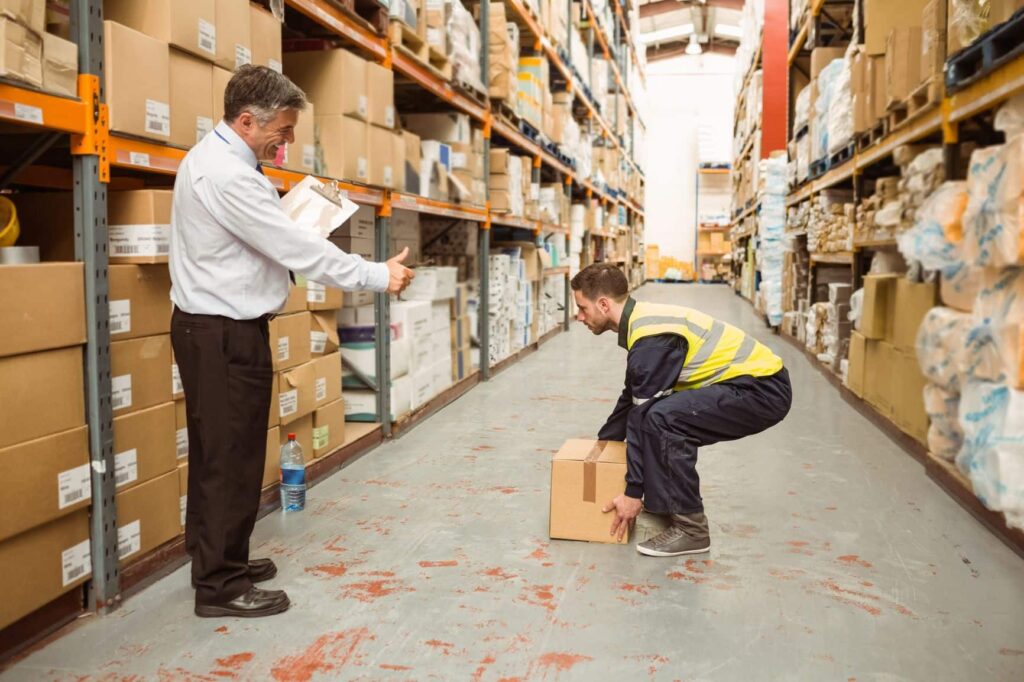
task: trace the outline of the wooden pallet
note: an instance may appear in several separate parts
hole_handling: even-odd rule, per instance
[[[972,44],[948,57],[945,73],[945,85],[948,93],[956,92],[993,71],[1024,52],[1024,9],[1020,9],[1005,22],[994,27],[980,37]]]
[[[372,30],[379,35],[383,36],[387,34],[389,21],[389,9],[376,0],[329,0],[331,4],[341,9],[352,17],[362,21]]]
[[[889,131],[888,125],[889,121],[887,116],[877,120],[870,129],[859,134],[857,141],[857,151],[862,152],[877,144],[888,135]]]
[[[941,85],[937,79],[933,78],[920,86],[905,100],[899,103],[890,105],[887,116],[889,131],[894,132],[916,119],[926,112],[938,106],[942,95]]]
[[[518,130],[520,118],[510,100],[501,100],[491,99],[490,101],[492,112],[502,119],[513,128]]]
[[[829,160],[828,169],[835,168],[844,163],[852,158],[856,149],[856,142],[851,142],[845,146],[845,147],[829,156]]]
[[[479,89],[477,85],[463,77],[458,68],[455,68],[452,79],[452,84],[455,89],[474,101],[482,107],[486,107],[488,100],[487,93]]]
[[[418,34],[415,29],[410,27],[402,21],[392,19],[389,25],[389,39],[393,47],[403,47],[405,53],[424,63],[429,63],[429,47],[425,39]]]
[[[406,42],[406,34],[402,28],[401,22],[393,22],[391,30],[392,34],[392,46],[398,51],[419,63],[438,78],[446,82],[452,80],[452,66],[446,56],[435,48],[424,41],[417,47],[413,41]],[[397,43],[394,38],[396,33],[402,33],[402,44]],[[395,28],[396,23],[400,28]],[[419,36],[414,33],[417,39]]]

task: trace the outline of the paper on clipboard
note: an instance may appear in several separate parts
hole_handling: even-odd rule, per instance
[[[307,176],[281,199],[282,207],[292,220],[304,227],[317,230],[322,237],[326,238],[354,215],[358,208],[356,204],[338,192],[335,187],[326,185],[312,176]]]

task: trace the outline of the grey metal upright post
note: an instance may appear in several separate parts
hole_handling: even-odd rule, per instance
[[[571,306],[570,277],[568,273],[565,277],[564,308],[564,316],[563,323],[565,331],[569,331],[571,318],[570,310]],[[567,247],[571,247],[572,234],[571,221],[572,189],[572,179],[567,177],[568,182],[564,182],[564,189],[567,201],[570,208],[570,221]]]
[[[390,294],[383,292],[375,294],[375,326],[377,411],[382,427],[384,437],[390,437],[392,433],[390,395],[391,386],[390,371]],[[376,225],[375,236],[378,260],[384,261],[389,257],[390,239],[390,217],[377,216],[375,221]]]
[[[108,292],[108,261],[107,188],[100,180],[100,158],[96,155],[74,155],[72,159],[76,261],[84,262],[85,278],[87,342],[84,349],[85,391],[91,467],[92,511],[90,525],[92,575],[88,589],[88,608],[104,612],[116,607],[120,601],[118,542],[115,497]],[[72,4],[71,33],[77,40],[80,72],[98,76],[99,88],[91,105],[94,125],[100,122],[100,107],[103,97],[103,29],[102,0],[80,0]]]
[[[490,376],[489,330],[489,233],[490,221],[488,215],[486,222],[481,225],[478,231],[478,252],[480,277],[477,309],[478,319],[477,337],[480,343],[480,380],[487,381]],[[481,50],[480,59],[482,78],[485,83],[489,83],[489,0],[481,1],[480,12]],[[484,149],[484,177],[489,177],[489,158],[491,129],[489,125],[485,128]],[[488,183],[484,202],[490,211],[489,196],[490,192]]]

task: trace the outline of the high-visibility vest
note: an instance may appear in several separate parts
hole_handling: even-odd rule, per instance
[[[741,376],[765,377],[773,375],[782,369],[784,363],[769,348],[738,328],[723,322],[697,310],[681,306],[636,302],[628,323],[627,349],[631,349],[639,339],[655,335],[674,334],[684,337],[688,344],[688,354],[674,390],[696,389]]]

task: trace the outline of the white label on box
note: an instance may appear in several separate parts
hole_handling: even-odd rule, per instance
[[[183,394],[183,385],[181,379],[179,367],[176,363],[172,363],[171,369],[172,389],[172,395]]]
[[[146,103],[145,132],[164,136],[170,136],[170,106],[168,103],[147,99]]]
[[[186,426],[176,431],[176,452],[178,460],[187,458],[189,450],[188,431]]]
[[[388,187],[392,186],[393,182],[393,170],[391,166],[385,166],[383,173],[383,179],[384,185]]]
[[[360,116],[366,117],[368,112],[368,97],[365,95],[360,95],[358,100],[357,111]]]
[[[453,152],[451,156],[451,162],[452,168],[458,169],[462,169],[466,167],[468,161],[467,154],[462,152]]]
[[[289,360],[290,356],[290,337],[286,336],[278,338],[277,357],[278,361],[281,362]]]
[[[268,64],[269,68],[279,73],[283,73],[283,66],[281,62],[275,59],[268,59]]]
[[[326,287],[321,284],[307,280],[307,302],[312,303],[324,303],[326,300]]]
[[[395,110],[393,105],[387,105],[385,111],[385,126],[389,128],[393,128],[395,124]]]
[[[322,377],[317,379],[316,378],[315,393],[315,400],[318,402],[323,401],[327,395],[327,382],[326,378]]]
[[[357,163],[357,179],[368,179],[367,159],[364,157],[359,157]]]
[[[151,163],[149,154],[142,152],[129,152],[129,160],[130,164],[143,167],[150,167]]]
[[[311,333],[311,354],[324,354],[328,336],[326,332],[321,332],[315,331]]]
[[[443,46],[444,41],[443,37],[444,35],[443,29],[432,27],[427,27],[427,40],[428,44],[437,47]]]
[[[540,189],[539,183],[531,183],[530,188],[530,195],[531,201],[539,201]]]
[[[121,453],[115,454],[115,486],[120,487],[129,483],[135,482],[138,478],[137,449],[133,448]]]
[[[117,334],[128,333],[131,331],[131,322],[130,299],[111,300],[108,305],[109,313],[109,331],[111,335]]]
[[[186,524],[187,497],[187,493],[186,495],[181,495],[179,499],[180,519],[180,524],[183,528]]]
[[[297,412],[298,404],[298,392],[296,388],[291,390],[279,393],[279,415],[283,418],[291,415]]]
[[[199,31],[198,48],[215,56],[216,53],[216,29],[215,25],[201,18],[198,21],[198,33]]]
[[[235,50],[235,55],[236,69],[244,65],[250,64],[252,60],[252,56],[251,49],[245,46],[236,43]]]
[[[141,550],[141,521],[137,520],[118,528],[118,555],[119,559],[123,559],[136,553]]]
[[[39,125],[43,125],[44,121],[43,112],[41,108],[24,104],[15,103],[15,118],[22,121]]]
[[[62,584],[64,588],[91,572],[91,556],[90,541],[87,539],[63,551],[61,556],[62,572]]]
[[[330,439],[329,436],[329,425],[325,425],[320,427],[314,428],[313,433],[313,446],[314,450],[319,450],[327,447]]]
[[[312,172],[315,168],[315,145],[304,144],[302,147],[302,167]]]
[[[196,145],[208,134],[212,131],[214,126],[212,118],[200,116],[196,116]]]
[[[91,473],[89,464],[85,464],[58,474],[58,508],[62,510],[83,500],[91,498]]]
[[[131,407],[132,403],[132,376],[130,374],[113,377],[111,379],[111,398],[112,410],[117,410]]]
[[[110,255],[130,257],[135,256],[150,257],[165,256],[169,254],[170,240],[170,224],[154,224],[152,225],[113,225],[108,228],[108,235]]]

